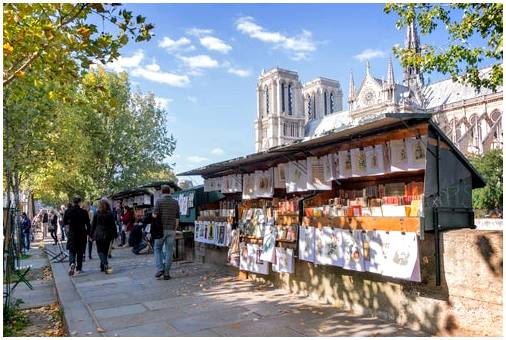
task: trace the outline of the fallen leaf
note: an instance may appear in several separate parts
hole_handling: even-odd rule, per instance
[[[98,326],[96,330],[98,331],[96,332],[102,333],[106,332],[103,328],[99,327]]]
[[[239,323],[232,323],[234,324],[230,324],[229,327],[235,329],[240,329],[241,327]]]

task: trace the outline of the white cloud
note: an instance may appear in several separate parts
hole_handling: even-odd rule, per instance
[[[153,64],[146,65],[146,69],[150,70],[151,71],[156,72],[160,71],[160,66],[155,62],[151,63]]]
[[[214,68],[219,66],[218,62],[207,55],[195,55],[197,56],[188,57],[182,56],[178,56],[178,58],[182,60],[188,67],[193,68]]]
[[[188,38],[184,37],[179,38],[178,40],[174,40],[167,36],[160,41],[159,40],[158,46],[165,49],[169,52],[174,52],[188,50],[194,50],[195,48],[191,43],[191,42]]]
[[[157,105],[161,108],[166,110],[169,108],[169,104],[174,100],[170,98],[159,97],[155,96],[155,98],[154,98]]]
[[[299,60],[307,58],[310,53],[316,51],[316,45],[312,38],[312,33],[304,29],[301,34],[293,36],[288,36],[278,32],[269,31],[254,22],[253,17],[241,17],[236,22],[236,29],[240,32],[247,35],[252,38],[268,43],[273,44],[275,48],[281,48],[289,52],[290,52],[292,59]]]
[[[361,61],[367,60],[375,58],[382,58],[386,57],[386,53],[384,51],[371,49],[365,49],[365,50],[355,56],[355,58]]]
[[[145,67],[139,67],[132,70],[131,73],[132,76],[139,77],[155,82],[169,85],[175,87],[187,87],[190,83],[190,78],[186,75],[180,75],[166,72],[156,71],[151,70]]]
[[[208,158],[200,156],[188,156],[187,159],[190,163],[201,163],[205,162],[209,160]]]
[[[251,71],[250,70],[235,68],[232,67],[228,69],[227,72],[238,76],[241,77],[248,77],[251,75]]]
[[[219,156],[224,154],[224,150],[220,148],[213,148],[210,153],[214,155],[218,155]]]
[[[130,57],[119,56],[116,60],[106,65],[107,68],[112,70],[115,72],[121,72],[125,71],[130,68],[137,67],[141,63],[144,58],[144,53],[142,50],[138,50]]]
[[[190,102],[195,103],[197,102],[197,98],[193,96],[187,96],[187,98]]]
[[[222,40],[218,38],[211,36],[206,36],[199,39],[201,44],[206,48],[209,50],[216,51],[225,54],[227,54],[232,48],[231,46],[227,44]]]
[[[203,35],[209,35],[213,33],[213,30],[211,29],[203,29],[194,27],[189,29],[185,32],[189,35],[191,35],[199,37]]]

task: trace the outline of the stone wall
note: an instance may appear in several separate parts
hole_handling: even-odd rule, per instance
[[[249,278],[260,281],[270,281],[276,286],[298,294],[309,296],[321,302],[348,309],[357,313],[377,316],[395,321],[411,328],[439,335],[486,335],[501,336],[503,320],[503,284],[502,280],[503,242],[503,231],[487,231],[463,229],[445,232],[441,240],[442,267],[441,286],[435,286],[434,238],[432,234],[426,234],[425,240],[420,243],[422,282],[417,283],[394,279],[375,274],[349,271],[337,267],[317,265],[296,260],[295,274],[273,273],[267,276],[249,273]],[[214,249],[208,261],[219,260]]]

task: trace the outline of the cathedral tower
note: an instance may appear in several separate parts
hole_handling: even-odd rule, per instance
[[[302,91],[304,104],[304,112],[306,121],[310,121],[314,119],[320,119],[335,112],[342,111],[342,92],[340,83],[338,81],[326,78],[320,77],[305,84]]]
[[[262,72],[257,83],[257,117],[255,121],[256,141],[256,151],[259,152],[277,146],[293,142],[304,138],[304,117],[302,103],[302,86],[296,72],[286,70],[279,68],[275,68],[267,72]]]
[[[404,67],[404,85],[411,89],[420,88],[424,85],[423,75],[418,66],[410,66]],[[405,48],[413,51],[418,54],[421,52],[419,36],[416,27],[414,20],[408,25],[406,34],[405,43]]]

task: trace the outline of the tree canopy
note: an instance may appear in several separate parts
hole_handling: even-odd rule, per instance
[[[386,13],[395,12],[398,16],[397,25],[399,29],[416,21],[422,34],[430,34],[439,26],[443,24],[448,33],[448,46],[431,46],[426,44],[422,46],[421,51],[416,51],[412,48],[394,47],[394,54],[400,59],[403,66],[417,66],[424,72],[429,73],[435,71],[451,75],[453,80],[469,84],[478,89],[484,87],[494,90],[503,84],[503,3],[455,3],[447,4],[425,3],[407,3],[403,4],[387,4],[384,9]],[[482,61],[488,61],[493,64],[490,73],[486,75],[480,73],[479,66]],[[483,45],[472,44],[473,39],[480,39],[484,41]]]
[[[499,149],[492,150],[482,155],[478,155],[471,157],[471,162],[485,179],[487,184],[484,188],[477,189],[473,190],[473,207],[476,209],[481,209],[492,210],[498,208],[502,210],[503,200],[503,151]]]

